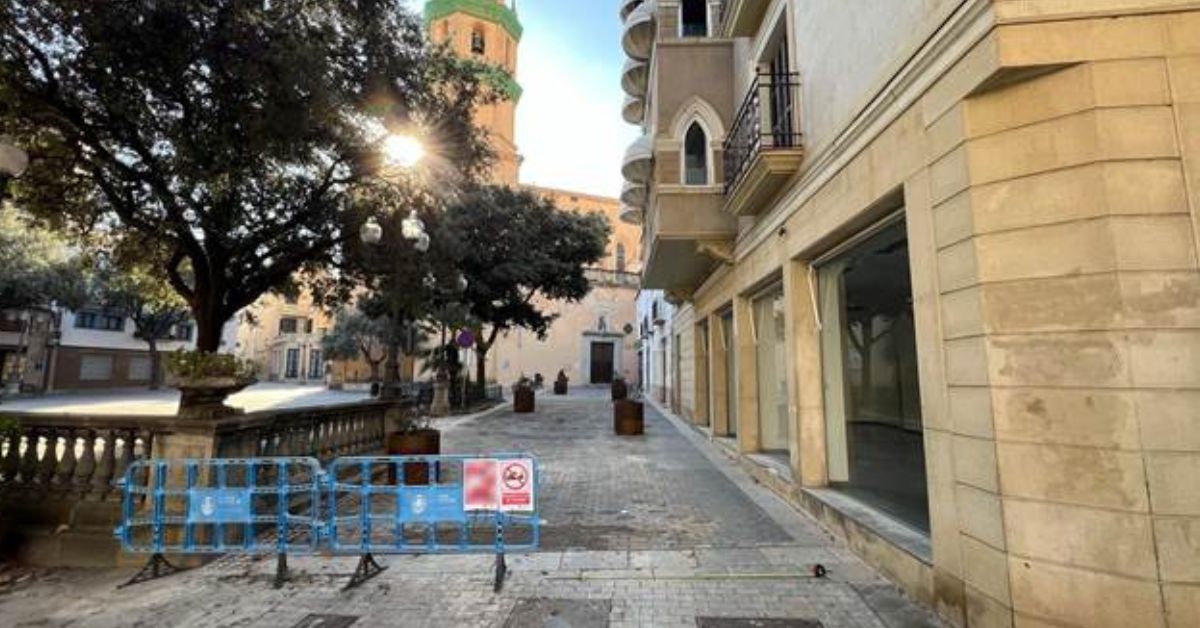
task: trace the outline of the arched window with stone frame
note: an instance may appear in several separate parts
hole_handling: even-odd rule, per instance
[[[688,128],[683,141],[684,167],[683,184],[691,186],[702,186],[711,184],[711,154],[708,134],[699,121],[694,121]]]

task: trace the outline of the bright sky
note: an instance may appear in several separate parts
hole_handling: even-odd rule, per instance
[[[622,120],[621,111],[624,95],[620,85],[620,72],[625,60],[620,44],[619,0],[517,0],[517,10],[525,31],[519,48],[518,78],[525,92],[518,107],[517,143],[524,160],[521,171],[522,182],[612,197],[618,196],[622,185],[620,166],[624,151],[640,131]],[[408,0],[417,8],[423,7],[423,0]]]

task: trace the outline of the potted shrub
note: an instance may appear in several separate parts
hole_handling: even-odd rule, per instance
[[[569,379],[563,370],[560,370],[554,383],[553,390],[555,395],[563,396],[568,394],[568,389]]]
[[[180,350],[168,356],[167,365],[171,385],[181,391],[179,416],[187,418],[213,419],[239,414],[243,411],[225,405],[225,399],[257,382],[256,375],[257,368],[254,363],[240,359],[232,355]]]
[[[614,380],[611,386],[611,390],[612,400],[615,401],[623,400],[628,398],[628,386],[623,376],[618,375]]]
[[[387,434],[385,441],[387,456],[423,456],[440,454],[440,431],[431,427],[428,417],[411,417],[401,423],[401,430]],[[403,463],[404,485],[430,485],[430,464],[423,462]],[[389,482],[396,485],[395,469],[389,467]]]
[[[644,434],[644,403],[637,397],[618,400],[614,403],[614,433],[619,436],[635,436]]]
[[[535,410],[535,392],[531,382],[527,377],[522,376],[518,382],[513,386],[514,400],[514,413],[522,414],[525,413],[533,413]]]

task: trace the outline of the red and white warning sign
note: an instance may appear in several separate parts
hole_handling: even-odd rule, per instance
[[[464,510],[468,511],[483,510],[498,510],[500,505],[499,488],[499,462],[494,459],[469,459],[464,461],[463,470],[463,492]]]
[[[528,459],[501,460],[500,487],[501,511],[531,511],[535,510],[533,485],[534,479],[533,461]]]
[[[469,459],[464,461],[463,470],[463,494],[464,511],[535,511],[534,496],[534,463],[532,459],[515,459],[507,460],[485,459]]]

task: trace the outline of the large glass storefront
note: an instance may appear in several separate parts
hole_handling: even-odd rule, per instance
[[[700,357],[698,361],[699,367],[696,372],[697,382],[697,390],[702,391],[706,400],[704,412],[698,413],[697,418],[698,425],[710,426],[713,409],[710,381],[710,364],[712,357],[710,350],[709,326],[706,319],[697,325],[697,351]]]
[[[725,362],[725,380],[727,423],[727,436],[736,436],[738,423],[738,393],[736,363],[736,347],[734,341],[734,319],[732,311],[726,311],[721,318],[721,332]]]
[[[782,286],[776,286],[761,295],[753,301],[760,428],[760,448],[766,452],[786,452],[790,449],[791,433],[787,411],[786,359],[784,297]]]
[[[818,267],[822,322],[822,352],[827,422],[830,481],[851,495],[923,531],[930,529],[909,263],[905,225],[902,219],[877,230],[874,234]]]

